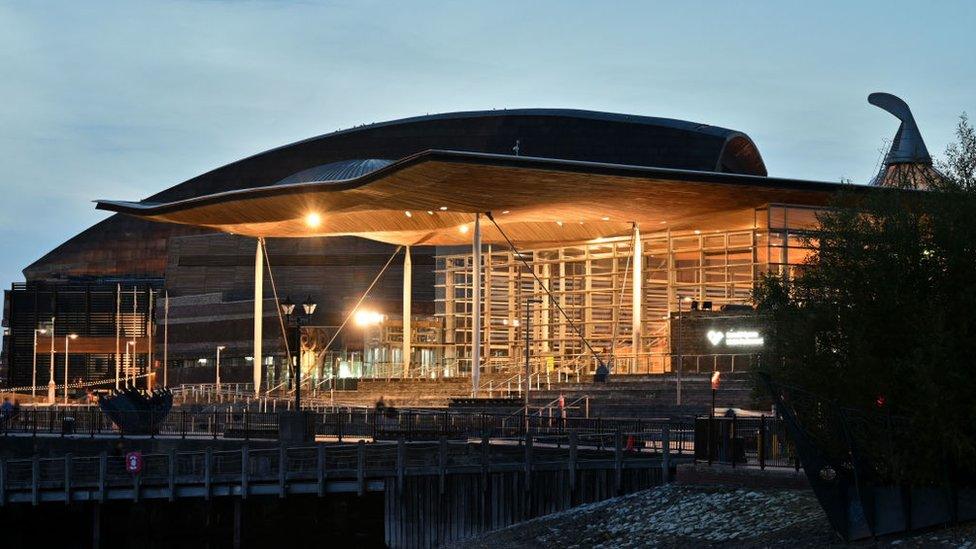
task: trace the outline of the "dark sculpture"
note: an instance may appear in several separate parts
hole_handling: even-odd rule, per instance
[[[122,388],[99,400],[99,406],[119,430],[127,434],[156,434],[159,430],[159,426],[167,417],[172,407],[173,399],[172,393],[167,389],[159,389],[149,392],[133,388]]]
[[[902,474],[901,458],[911,457],[913,445],[907,419],[878,412],[867,412],[839,407],[809,392],[775,383],[765,374],[761,379],[774,400],[777,412],[786,425],[808,480],[835,531],[847,541],[900,532],[908,532],[976,519],[976,489],[960,475],[960,469],[948,463],[941,464],[946,477],[935,481],[920,482]]]

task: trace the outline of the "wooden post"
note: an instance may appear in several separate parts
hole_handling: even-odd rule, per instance
[[[241,499],[246,499],[249,491],[249,449],[245,444],[241,449]],[[235,506],[235,521],[237,518],[238,509]],[[237,533],[235,530],[235,536]]]
[[[168,498],[171,503],[176,500],[176,454],[175,449],[170,448],[168,452],[168,492],[169,490]]]
[[[213,452],[212,448],[208,447],[205,452],[204,459],[204,478],[205,496],[205,500],[209,501],[211,497],[211,484],[212,452]]]
[[[93,505],[92,516],[92,545],[93,549],[98,549],[100,546],[101,536],[100,532],[101,520],[101,503],[97,502]]]
[[[98,479],[99,483],[98,498],[99,503],[103,503],[106,499],[107,483],[107,453],[103,451],[99,456],[99,470]]]
[[[439,490],[441,495],[443,495],[445,491],[447,460],[447,440],[445,436],[441,436],[439,442],[438,458],[439,474]]]
[[[319,497],[324,497],[326,493],[326,449],[324,444],[317,445],[317,489]]]
[[[72,457],[71,453],[66,453],[64,457],[64,493],[65,505],[68,505],[71,501],[71,484],[72,462]]]
[[[482,437],[481,446],[482,484],[482,490],[487,492],[490,467],[490,439],[486,432]]]
[[[31,487],[32,493],[32,505],[37,506],[39,503],[39,477],[40,473],[39,462],[39,456],[36,454],[32,456],[32,483]]]
[[[406,465],[406,447],[404,438],[400,437],[397,442],[396,466],[397,476],[397,494],[401,496],[403,490]]]
[[[576,488],[577,467],[578,435],[576,431],[571,431],[569,434],[569,458],[568,467],[570,488],[571,492],[575,492]]]
[[[5,506],[7,501],[7,470],[8,470],[6,458],[0,458],[0,506]]]
[[[614,481],[616,494],[619,495],[622,487],[622,461],[623,455],[622,436],[619,430],[616,430],[614,436]]]
[[[234,549],[240,549],[242,541],[242,499],[234,499],[234,513],[233,536],[233,545]]]
[[[278,472],[279,490],[279,498],[285,498],[287,491],[286,483],[287,477],[287,451],[285,446],[282,444],[279,448]]]
[[[666,422],[662,427],[661,435],[662,453],[662,483],[668,483],[670,479],[670,425]]]
[[[136,472],[133,476],[133,502],[139,502],[141,479],[141,474]]]
[[[366,455],[365,440],[359,440],[357,447],[357,492],[360,497],[365,494],[365,477]]]

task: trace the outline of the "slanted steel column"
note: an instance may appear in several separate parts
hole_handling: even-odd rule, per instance
[[[262,352],[263,324],[263,304],[264,244],[262,239],[258,237],[256,247],[254,277],[254,329],[253,352],[253,381],[256,398],[260,396],[263,364]]]
[[[411,250],[409,245],[404,247],[405,252],[403,268],[403,296],[402,300],[403,334],[402,350],[403,378],[409,377],[410,369],[412,346],[412,329],[411,322],[412,300],[412,271]]]
[[[472,247],[472,267],[473,271],[472,288],[472,316],[471,357],[472,361],[471,365],[472,395],[477,396],[480,383],[482,299],[481,292],[481,239],[480,214],[475,214]]]
[[[633,226],[632,263],[633,264],[632,275],[632,351],[634,355],[634,363],[632,366],[632,371],[636,372],[638,368],[638,356],[641,351],[642,315],[642,246],[639,226],[635,223]]]

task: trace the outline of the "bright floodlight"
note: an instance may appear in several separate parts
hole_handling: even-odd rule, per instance
[[[357,326],[362,327],[373,326],[382,323],[385,316],[375,311],[360,310],[355,313],[354,317],[354,321]]]
[[[305,217],[305,223],[308,227],[312,228],[316,228],[320,226],[321,222],[321,216],[316,212],[309,212]]]

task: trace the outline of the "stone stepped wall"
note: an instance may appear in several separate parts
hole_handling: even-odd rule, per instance
[[[709,379],[701,376],[686,378],[682,384],[682,406],[676,405],[676,383],[672,376],[636,375],[632,376],[613,376],[608,383],[553,383],[531,393],[531,405],[537,407],[548,405],[563,395],[568,404],[585,396],[589,397],[589,416],[594,417],[690,417],[708,412],[711,404],[711,392]],[[336,391],[335,401],[344,405],[372,406],[382,397],[387,405],[399,407],[447,407],[453,398],[471,396],[470,378],[454,378],[433,380],[421,379],[360,380],[357,391]],[[716,396],[716,407],[754,408],[751,382],[746,377],[732,377],[724,380]],[[482,378],[484,383],[491,379],[499,383],[509,378],[509,374],[488,374]],[[570,415],[583,415],[584,404],[580,401],[570,411]]]

